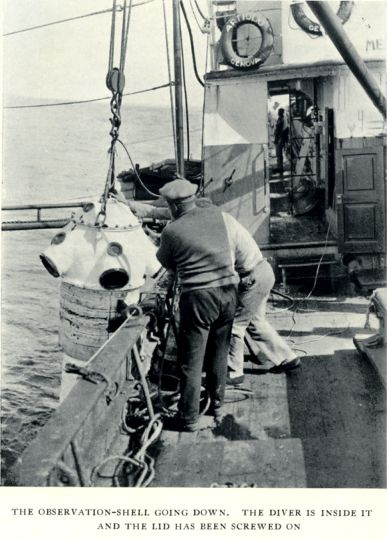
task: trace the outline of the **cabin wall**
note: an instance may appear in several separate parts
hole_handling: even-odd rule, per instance
[[[241,81],[221,80],[207,82],[205,98],[204,134],[204,174],[205,194],[211,197],[214,203],[237,218],[251,233],[258,243],[267,243],[269,236],[269,185],[265,173],[265,157],[267,150],[268,135],[267,122],[267,81],[259,81],[255,79]]]
[[[355,258],[360,269],[383,267],[385,263],[386,239],[386,197],[385,178],[386,164],[385,160],[386,142],[383,133],[384,124],[382,116],[348,68],[344,66],[336,70],[334,75],[320,79],[318,83],[317,100],[320,112],[324,114],[326,106],[333,110],[334,119],[333,155],[335,171],[332,171],[329,178],[323,178],[326,189],[334,193],[332,200],[326,207],[326,216],[330,226],[330,231],[338,240],[339,251],[344,255]],[[385,88],[385,64],[381,62],[374,62],[368,65],[371,72],[382,88]],[[329,158],[327,151],[324,151],[324,160]],[[328,170],[323,166],[322,171]]]
[[[364,90],[349,70],[340,70],[334,80],[333,99],[333,107],[336,113],[335,128],[335,137],[341,139],[352,137],[373,137],[382,133],[383,127],[383,118]],[[385,74],[385,67],[384,63],[380,63],[370,68],[370,71],[379,85],[384,90],[386,81]]]
[[[235,2],[230,2],[230,4],[235,5],[236,13],[238,14],[251,13],[261,13],[269,20],[273,30],[274,40],[273,52],[265,63],[265,65],[276,65],[282,63],[282,35],[281,31],[282,19],[282,10],[281,3],[277,0],[272,1],[248,0],[238,0]],[[224,63],[224,60],[221,49],[218,45],[216,48],[216,53],[217,63],[220,64],[221,69],[225,69],[229,70],[233,68]],[[215,30],[215,38],[217,42],[220,37],[221,33],[218,27]],[[222,5],[217,9],[221,12],[225,9]]]
[[[221,33],[222,21],[226,20],[226,15],[232,16],[247,13],[260,13],[269,19],[273,30],[274,38],[274,45],[272,53],[263,66],[286,64],[313,63],[323,61],[342,61],[341,56],[329,38],[323,31],[321,36],[312,35],[302,29],[293,18],[290,1],[231,0],[213,3],[214,17],[218,24],[212,23],[212,46],[214,52],[212,70],[230,70],[234,69],[225,64],[219,44]],[[364,60],[384,60],[386,56],[385,38],[386,32],[385,1],[365,1],[355,1],[348,21],[344,25],[344,30]],[[318,24],[318,20],[304,1],[302,7],[306,16],[313,22]],[[340,2],[331,2],[333,9],[338,9]],[[244,33],[242,29],[237,31]]]
[[[349,19],[343,27],[350,40],[364,60],[384,60],[386,53],[385,44],[386,28],[385,1],[356,1]],[[317,36],[311,35],[301,29],[293,18],[289,2],[282,2],[282,52],[284,64],[293,64],[302,62],[337,61],[342,60],[341,56],[327,35]],[[317,19],[307,5],[303,3],[304,13],[313,21],[317,23]],[[340,2],[331,2],[333,9],[337,9]]]

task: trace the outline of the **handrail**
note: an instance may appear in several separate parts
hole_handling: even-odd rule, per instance
[[[146,317],[142,316],[135,319],[129,319],[116,331],[109,341],[96,354],[88,366],[88,370],[100,373],[105,382],[96,384],[80,378],[67,397],[58,407],[36,437],[23,453],[12,471],[10,483],[21,486],[82,486],[89,485],[93,469],[100,464],[119,431],[122,411],[129,396],[135,394],[134,385],[136,381],[130,380],[130,365],[132,352],[146,323]]]
[[[45,220],[41,219],[41,211],[44,210],[56,209],[77,208],[84,206],[85,202],[71,202],[67,203],[37,203],[25,205],[4,205],[1,210],[4,212],[36,211],[36,216],[34,220],[28,220],[26,219],[14,221],[6,221],[2,222],[2,230],[5,231],[24,230],[45,229],[61,228],[69,222],[69,218],[49,219]]]
[[[68,224],[71,219],[67,217],[61,218],[41,219],[41,210],[72,208],[79,208],[86,204],[86,202],[78,202],[74,203],[38,203],[27,205],[6,205],[2,207],[2,212],[28,211],[32,210],[36,211],[36,219],[34,220],[3,221],[1,225],[1,231],[11,231],[51,229],[61,228]],[[141,218],[140,221],[144,224],[164,223],[167,221],[154,218]]]
[[[74,203],[38,203],[26,205],[6,205],[2,207],[2,211],[30,210],[64,208],[81,207],[87,203],[83,202],[76,202]]]

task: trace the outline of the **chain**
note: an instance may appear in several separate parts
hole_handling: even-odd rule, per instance
[[[121,106],[125,81],[124,70],[129,27],[132,4],[132,0],[129,0],[129,9],[127,6],[127,0],[125,0],[123,7],[118,11],[122,11],[121,45],[120,50],[119,68],[113,67],[114,55],[114,45],[116,29],[116,11],[117,9],[116,0],[113,0],[111,31],[110,41],[108,71],[106,78],[106,86],[112,93],[112,97],[110,101],[111,119],[110,117],[111,128],[109,134],[111,138],[110,147],[108,151],[110,155],[109,165],[104,192],[101,198],[101,207],[95,222],[95,226],[102,226],[106,218],[106,207],[109,194],[114,191],[115,179],[115,168],[116,144],[119,137],[119,131],[121,124]]]

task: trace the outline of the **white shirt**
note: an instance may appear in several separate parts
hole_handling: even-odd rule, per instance
[[[232,216],[226,212],[222,212],[227,231],[233,259],[236,271],[240,274],[241,273],[250,272],[258,263],[263,257],[261,252],[257,244],[249,232]]]

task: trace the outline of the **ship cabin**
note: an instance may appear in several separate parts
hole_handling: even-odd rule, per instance
[[[211,69],[205,79],[204,146],[203,150],[205,194],[248,228],[265,254],[274,264],[282,281],[306,275],[320,264],[322,272],[331,278],[350,274],[360,288],[371,289],[384,283],[386,224],[386,189],[385,185],[386,145],[383,116],[356,78],[305,2],[241,1],[209,1],[211,11],[210,46]],[[380,89],[386,86],[385,61],[385,27],[384,4],[380,2],[341,2],[337,2],[338,15],[348,38],[365,63],[368,72]],[[283,154],[283,171],[278,170],[274,133],[279,108],[283,108],[288,135]]]

